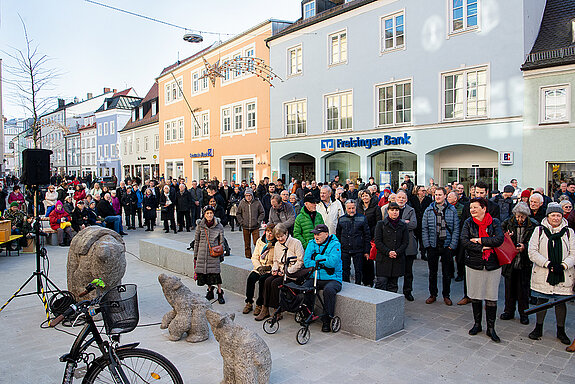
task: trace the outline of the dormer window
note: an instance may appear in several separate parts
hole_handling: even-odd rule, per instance
[[[153,101],[151,104],[151,115],[154,116],[157,114],[157,105],[156,101]]]
[[[142,119],[144,117],[143,106],[140,106],[139,109],[139,119]]]
[[[572,39],[572,43],[575,43],[575,19],[574,19],[572,20],[571,21],[571,25]]]
[[[309,2],[304,4],[304,19],[306,19],[312,17],[316,15],[316,6],[315,1],[311,1]]]

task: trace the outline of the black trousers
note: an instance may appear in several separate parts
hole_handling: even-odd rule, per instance
[[[455,256],[457,268],[457,276],[465,278],[466,273],[465,272],[465,265],[464,261],[465,255],[465,251],[463,247],[459,245],[456,251]]]
[[[437,285],[438,281],[438,272],[439,264],[441,261],[442,273],[442,297],[450,297],[450,289],[451,279],[454,273],[454,267],[451,249],[444,247],[433,248],[429,247],[427,251],[429,274],[429,291],[431,296],[436,297],[438,296],[438,289]]]
[[[177,229],[176,226],[174,215],[174,210],[163,213],[162,212],[163,217],[164,229],[167,232],[170,228],[175,231]]]
[[[336,296],[338,292],[342,290],[342,283],[338,281],[334,280],[321,280],[317,279],[317,290],[323,290],[324,314],[329,317],[324,316],[323,320],[327,321],[334,316],[336,300]],[[309,288],[313,287],[314,281],[313,279],[309,279],[302,285]],[[307,294],[305,299],[307,304],[311,306],[311,300],[313,300],[313,296]]]
[[[411,293],[413,289],[413,265],[415,258],[416,260],[416,255],[406,255],[405,260],[404,280],[403,285],[403,293],[406,294]]]
[[[263,305],[264,301],[264,288],[266,279],[271,276],[271,273],[268,273],[260,275],[258,272],[252,271],[249,275],[247,280],[246,287],[246,296],[245,303],[253,303],[253,297],[254,297],[256,282],[259,285],[258,298],[255,305]]]
[[[191,211],[177,211],[177,217],[179,229],[182,230],[185,228],[189,230],[191,226]]]
[[[126,210],[124,210],[125,219],[126,227],[129,228],[135,228],[135,213],[133,212],[129,212]]]
[[[362,281],[363,268],[364,258],[364,252],[356,253],[349,253],[342,251],[341,255],[342,261],[342,280],[345,282],[350,282],[351,266],[352,259],[353,261],[355,276],[355,284],[361,285]]]
[[[363,283],[366,287],[367,286],[373,287],[375,276],[375,270],[374,261],[372,260],[363,260],[362,277]]]
[[[505,277],[505,307],[504,312],[514,314],[516,307],[516,303],[520,315],[523,315],[525,310],[528,309],[530,292],[530,282],[531,270],[525,268],[523,269],[513,270],[510,277]]]
[[[283,282],[283,276],[277,276],[271,275],[264,281],[264,298],[263,305],[268,307],[277,308],[279,305],[279,287]]]
[[[192,204],[191,213],[191,225],[194,229],[196,225],[196,221],[199,219],[201,219],[201,206],[197,205],[196,206],[194,201]]]
[[[135,211],[136,216],[137,214],[138,220],[138,224],[141,229],[143,227],[142,222],[142,208],[136,208]],[[134,225],[135,227],[135,222]]]

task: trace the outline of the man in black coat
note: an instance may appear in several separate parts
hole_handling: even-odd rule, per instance
[[[116,214],[113,208],[112,203],[112,199],[110,193],[106,193],[104,197],[97,203],[96,210],[98,216],[102,217],[106,223],[113,226],[113,230],[122,235],[128,235],[123,230],[122,221],[121,216]]]
[[[275,190],[275,184],[273,183],[269,183],[268,188],[268,193],[267,193],[261,198],[261,202],[264,208],[264,221],[267,223],[269,220],[269,215],[271,207],[272,207],[271,202],[271,196],[276,193]]]
[[[132,188],[129,184],[122,193],[122,198],[120,199],[124,212],[126,224],[128,230],[136,230],[135,223],[135,217],[138,200],[135,192],[133,192]]]
[[[371,245],[370,242],[371,239],[369,226],[366,217],[356,213],[356,200],[348,199],[345,204],[346,215],[340,217],[336,227],[336,235],[341,244],[342,272],[342,280],[345,282],[350,282],[350,273],[352,259],[355,272],[355,284],[362,285],[363,258],[368,259]]]
[[[191,211],[193,204],[191,193],[187,189],[184,183],[179,184],[179,189],[176,195],[176,208],[178,227],[179,227],[178,232],[182,232],[185,226],[187,232],[190,232],[191,224]]]
[[[203,196],[203,191],[198,185],[197,181],[193,179],[191,188],[189,190],[191,201],[191,229],[195,229],[195,224],[197,219],[200,219],[201,213],[202,204]]]

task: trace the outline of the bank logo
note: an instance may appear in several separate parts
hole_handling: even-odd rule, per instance
[[[330,152],[335,151],[335,139],[324,139],[322,140],[321,141],[321,151],[324,152]]]

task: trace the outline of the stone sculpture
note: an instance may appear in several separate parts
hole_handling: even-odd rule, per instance
[[[86,285],[96,278],[102,279],[108,288],[120,285],[126,269],[125,248],[125,244],[121,236],[112,230],[97,226],[89,226],[78,233],[72,240],[68,254],[67,271],[67,281],[68,289],[78,300],[78,295],[84,291]],[[83,298],[88,300],[94,298],[100,293],[96,290]]]
[[[169,330],[169,339],[173,341],[177,341],[181,339],[184,334],[187,333],[186,341],[194,343],[204,341],[209,338],[209,328],[206,316],[206,310],[212,305],[202,296],[193,292],[182,283],[181,279],[175,276],[168,276],[165,274],[160,274],[158,278],[166,299],[173,309],[164,315],[160,328]]]
[[[222,314],[209,308],[206,312],[207,319],[210,324],[214,335],[220,346],[220,350],[223,360],[223,368],[224,378],[222,383],[229,384],[263,384],[269,382],[271,370],[272,362],[270,350],[264,340],[254,332],[234,323],[234,314]]]

